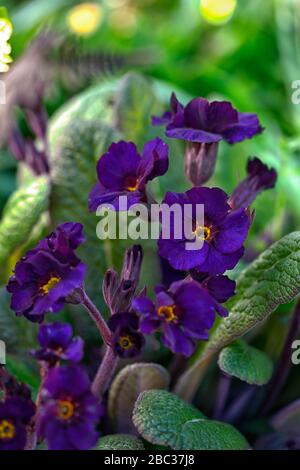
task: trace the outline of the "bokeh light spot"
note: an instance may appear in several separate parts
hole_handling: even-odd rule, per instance
[[[207,22],[214,24],[221,24],[225,23],[230,20],[236,8],[237,4],[237,0],[200,0],[200,10],[203,17]]]
[[[103,15],[103,11],[100,5],[93,3],[83,3],[76,6],[70,10],[67,19],[69,28],[73,32],[78,35],[85,36],[89,35],[96,31],[102,21]]]

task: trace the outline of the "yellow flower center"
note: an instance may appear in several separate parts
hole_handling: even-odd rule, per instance
[[[176,314],[175,313],[175,305],[171,306],[160,306],[157,311],[158,315],[159,316],[163,317],[167,322],[173,322],[177,320],[178,318]]]
[[[51,289],[53,289],[61,280],[61,278],[60,277],[52,276],[46,284],[41,287],[41,291],[42,291],[44,295],[47,295]]]
[[[1,421],[0,422],[0,439],[13,439],[15,435],[15,426],[9,421],[5,419]]]
[[[134,344],[131,339],[130,336],[121,336],[118,342],[118,343],[122,349],[127,350],[131,348]]]
[[[127,187],[126,188],[128,191],[133,192],[137,190],[139,184],[139,180],[137,179],[135,180],[130,181]]]
[[[69,400],[59,400],[57,406],[57,414],[59,418],[60,419],[65,421],[71,419],[74,414],[75,408],[73,403]]]
[[[197,238],[205,241],[209,240],[211,237],[211,228],[207,226],[202,227],[204,226],[197,225],[197,226],[193,233],[194,233]]]

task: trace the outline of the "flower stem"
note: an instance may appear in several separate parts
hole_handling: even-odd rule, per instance
[[[262,410],[262,414],[265,415],[267,414],[273,405],[277,398],[289,374],[291,365],[292,344],[296,338],[297,340],[300,327],[300,298],[295,307],[289,326],[284,345],[279,359],[278,364],[272,379],[268,385],[267,390],[265,402],[263,403]]]
[[[96,324],[99,331],[102,337],[104,342],[108,345],[110,345],[111,334],[110,330],[102,316],[100,312],[88,296],[84,290],[82,290],[81,304],[84,306]]]
[[[215,406],[213,414],[213,418],[217,420],[221,420],[223,413],[228,397],[230,389],[231,383],[231,377],[222,373],[221,378],[220,376],[217,392]]]
[[[118,360],[118,358],[114,351],[112,347],[107,346],[106,351],[97,373],[95,377],[91,388],[92,392],[95,396],[100,398],[105,392],[110,384],[116,368]]]

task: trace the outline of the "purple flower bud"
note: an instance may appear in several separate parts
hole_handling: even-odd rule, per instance
[[[8,141],[10,149],[12,153],[18,161],[25,161],[26,157],[26,144],[25,140],[20,132],[16,127],[15,129],[13,129],[9,137]]]
[[[39,151],[36,146],[32,140],[27,140],[26,145],[26,155],[25,162],[32,170],[36,175],[41,175],[49,173],[49,169],[48,158],[44,151]]]
[[[138,245],[134,245],[134,246],[126,250],[122,271],[120,277],[113,269],[109,269],[104,276],[103,287],[103,294],[106,302],[109,307],[112,314],[121,311],[126,311],[130,306],[133,297],[136,291],[139,281],[141,267],[143,256],[142,248]]]
[[[213,174],[215,167],[217,157],[218,147],[218,143],[188,143],[186,150],[185,157],[185,173],[188,180],[195,186],[200,186],[209,180]]]
[[[247,169],[247,176],[234,190],[229,200],[230,206],[234,209],[238,209],[242,207],[248,207],[262,191],[273,188],[275,186],[277,179],[277,172],[274,168],[269,169],[259,158],[256,157],[248,160]]]
[[[25,111],[27,119],[29,125],[36,137],[42,140],[45,140],[46,136],[47,129],[48,119],[47,113],[44,107],[40,104],[39,105],[30,109],[28,108],[27,107]]]

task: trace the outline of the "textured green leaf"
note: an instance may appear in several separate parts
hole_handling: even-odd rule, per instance
[[[82,121],[101,120],[104,124],[112,126],[114,98],[118,87],[118,81],[114,81],[110,80],[87,89],[70,100],[55,113],[50,122],[50,131],[49,135],[52,145],[56,141],[63,135],[66,128],[72,123],[79,119]]]
[[[115,122],[116,126],[127,139],[133,141],[139,146],[147,140],[147,130],[150,130],[151,116],[160,112],[161,108],[160,102],[155,95],[151,82],[141,75],[134,73],[128,73],[122,80],[118,92],[115,109]]]
[[[178,440],[177,450],[245,450],[250,447],[246,440],[240,432],[231,425],[217,421],[201,419],[189,421],[183,425],[180,437]]]
[[[192,406],[186,403],[173,394],[163,390],[150,390],[141,393],[135,405],[133,413],[133,422],[142,437],[153,444],[164,445],[176,449],[179,444],[179,440],[181,436],[182,426],[188,421],[195,419],[203,419],[204,415],[198,410]]]
[[[48,209],[49,201],[50,185],[49,180],[45,177],[38,177],[28,185],[22,187],[12,194],[3,212],[3,216],[0,225],[0,262],[6,260],[11,253],[27,241],[33,229],[39,221],[42,214]]]
[[[95,450],[145,450],[143,443],[141,440],[131,435],[123,434],[117,434],[113,435],[108,435],[101,438],[98,442]]]
[[[133,434],[137,431],[132,422],[132,412],[136,401],[141,392],[152,389],[168,389],[170,381],[170,376],[166,369],[159,365],[150,363],[136,363],[128,366],[121,370],[115,379],[110,389],[108,405],[109,413],[112,422],[115,428],[119,432],[125,432]]]
[[[273,366],[272,362],[267,355],[255,348],[240,340],[233,343],[222,350],[219,356],[218,363],[221,370],[231,376],[237,377],[237,378],[250,384],[261,385],[268,383],[272,376],[273,370]]]
[[[279,305],[287,303],[294,299],[300,291],[300,232],[293,232],[275,243],[261,255],[242,273],[237,282],[237,294],[228,304],[230,315],[219,324],[206,345],[200,356],[181,378],[176,387],[176,392],[186,399],[191,399],[198,388],[205,365],[215,353],[236,339],[241,337],[254,327],[266,319]]]

